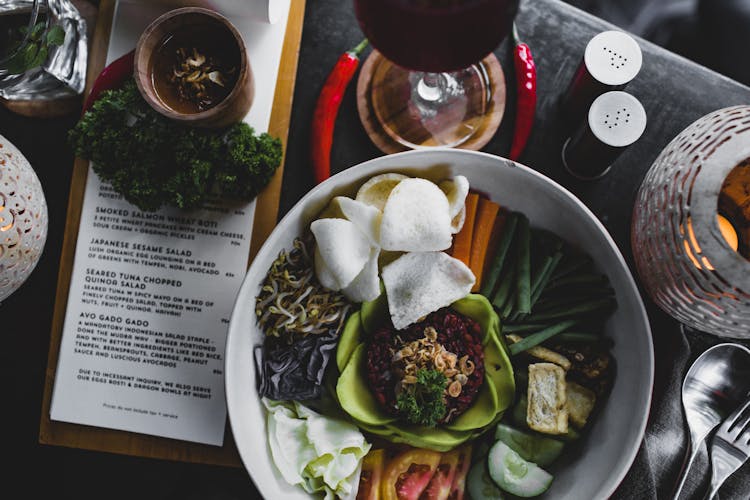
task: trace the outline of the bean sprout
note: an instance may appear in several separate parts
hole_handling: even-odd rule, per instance
[[[341,330],[348,312],[351,306],[341,293],[326,289],[316,280],[311,254],[312,238],[308,235],[304,240],[299,238],[295,239],[291,252],[281,251],[269,270],[256,301],[255,311],[260,326],[268,336],[285,337],[291,343],[293,334],[304,336],[331,333],[338,334]]]

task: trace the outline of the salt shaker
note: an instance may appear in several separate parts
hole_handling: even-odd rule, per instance
[[[586,47],[584,55],[575,74],[562,98],[561,105],[566,121],[576,125],[585,118],[586,113],[593,101],[600,95],[609,91],[624,89],[626,85],[636,77],[642,67],[642,54],[638,43],[629,35],[620,31],[605,31],[597,35],[590,40]]]
[[[647,117],[642,105],[634,96],[622,91],[611,91],[603,94],[594,100],[589,109],[587,118],[573,135],[565,142],[562,152],[563,163],[568,171],[574,176],[585,180],[596,179],[606,174],[614,162],[626,148],[638,140],[646,129]]]

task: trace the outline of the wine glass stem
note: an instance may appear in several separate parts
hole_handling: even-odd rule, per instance
[[[370,94],[372,109],[384,132],[401,145],[414,149],[426,147],[457,147],[473,136],[485,119],[491,94],[488,76],[481,62],[461,70],[449,72],[429,72],[408,70],[383,59],[375,69]]]
[[[418,73],[421,77],[418,82],[416,88],[416,94],[421,100],[429,103],[436,102],[440,102],[445,100],[448,89],[449,81],[449,74],[443,73]],[[456,85],[455,79],[451,79],[453,86]]]
[[[412,72],[410,76],[411,86],[411,102],[409,107],[412,117],[416,120],[440,142],[452,146],[457,143],[456,138],[452,136],[454,130],[461,125],[469,112],[469,100],[465,89],[456,74],[450,73]],[[445,130],[452,131],[446,135]]]

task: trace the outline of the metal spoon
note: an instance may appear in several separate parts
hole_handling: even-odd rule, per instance
[[[691,442],[681,472],[680,480],[673,498],[678,499],[686,482],[689,471],[700,449],[700,445],[716,426],[734,410],[750,393],[750,349],[738,344],[725,343],[714,346],[699,356],[688,371],[682,387],[682,401],[690,433]]]

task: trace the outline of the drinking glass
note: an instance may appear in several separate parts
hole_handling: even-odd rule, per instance
[[[488,111],[492,92],[487,69],[481,60],[495,49],[509,34],[520,0],[354,0],[355,12],[361,27],[370,42],[385,58],[373,71],[369,96],[371,108],[386,133],[403,146],[414,149],[436,146],[453,147],[463,144],[478,130]]]
[[[28,44],[31,32],[36,24],[43,16],[43,12],[46,8],[46,0],[34,0],[30,2],[22,1],[10,1],[2,5],[0,12],[0,77],[8,72],[5,68],[6,63],[19,53],[23,51]],[[14,38],[17,31],[22,28],[26,28],[22,39],[17,44]]]
[[[0,98],[12,101],[35,100],[50,100],[74,96],[84,91],[88,49],[86,23],[71,0],[0,0]],[[54,26],[60,28],[66,33],[61,45],[40,46],[40,42],[46,39],[48,31]],[[32,32],[36,40],[32,39]]]

